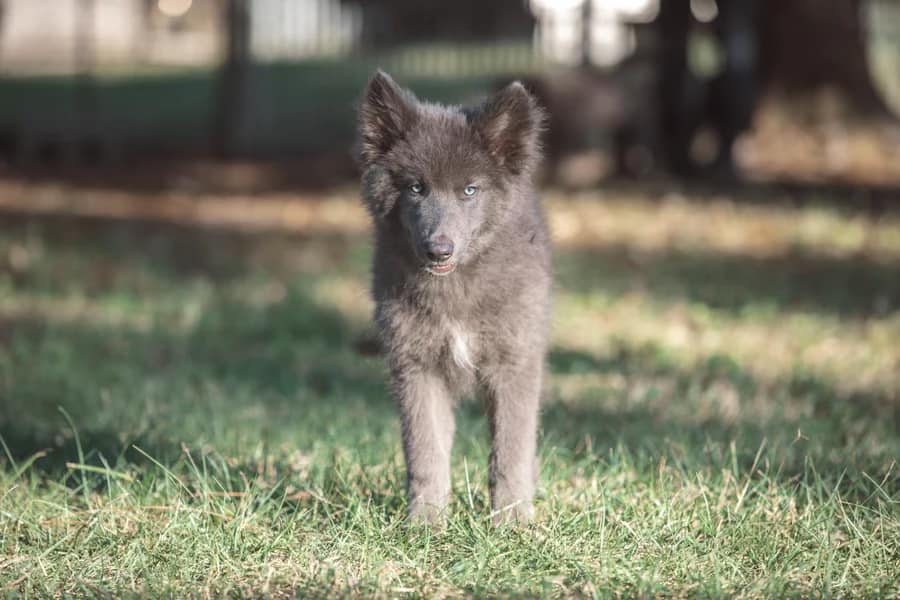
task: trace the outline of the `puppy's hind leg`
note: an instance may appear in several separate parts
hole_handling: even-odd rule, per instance
[[[452,442],[455,428],[454,401],[443,378],[438,374],[426,371],[416,371],[395,377],[396,391],[400,407],[403,442],[407,468],[407,480],[409,503],[409,522],[438,524],[443,520],[451,489],[450,470]]]

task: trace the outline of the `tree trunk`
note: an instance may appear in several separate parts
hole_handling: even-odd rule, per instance
[[[226,51],[221,73],[219,91],[218,108],[213,133],[213,144],[215,153],[221,158],[232,158],[236,151],[236,139],[244,106],[244,90],[250,58],[250,20],[248,0],[225,0]]]
[[[765,0],[762,28],[762,72],[767,87],[790,94],[809,93],[830,86],[840,91],[852,108],[861,113],[874,116],[883,116],[891,113],[872,81],[869,69],[861,0]]]

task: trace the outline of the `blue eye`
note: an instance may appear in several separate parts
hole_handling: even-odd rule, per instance
[[[409,190],[413,193],[416,194],[420,194],[423,192],[424,188],[422,184],[420,183],[414,183],[409,186]]]
[[[476,193],[478,189],[475,185],[469,185],[464,188],[463,192],[465,196],[470,197],[474,196]]]

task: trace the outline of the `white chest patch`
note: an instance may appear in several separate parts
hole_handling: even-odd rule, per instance
[[[459,367],[473,371],[475,367],[472,359],[469,336],[465,330],[461,328],[458,324],[452,323],[450,327],[450,338],[449,343],[451,355],[454,363]]]

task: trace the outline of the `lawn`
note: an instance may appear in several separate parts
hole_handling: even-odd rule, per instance
[[[558,285],[541,432],[541,474],[536,523],[520,529],[492,527],[487,502],[485,424],[474,401],[462,406],[454,455],[452,513],[444,530],[404,527],[404,477],[398,425],[380,358],[372,354],[367,274],[370,251],[365,218],[350,187],[309,197],[273,194],[250,198],[164,195],[135,198],[121,192],[5,182],[0,250],[0,593],[25,596],[242,595],[321,597],[483,596],[900,597],[900,218],[893,212],[879,218],[819,202],[737,202],[727,194],[659,193],[628,187],[588,194],[547,193],[547,206],[557,244]]]

